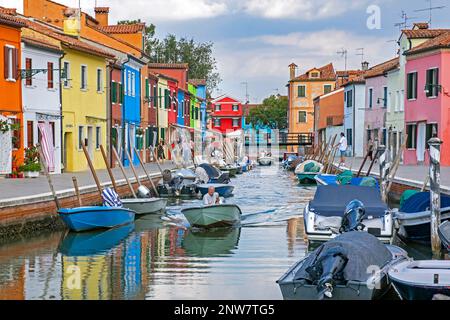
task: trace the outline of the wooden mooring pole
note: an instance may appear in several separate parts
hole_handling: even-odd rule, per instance
[[[54,187],[48,168],[47,163],[44,156],[41,145],[39,145],[38,148],[39,155],[43,170],[45,175],[46,175],[49,186],[55,202],[55,204],[58,210],[61,209],[60,203],[55,190]]]
[[[76,177],[72,177],[73,185],[74,185],[75,193],[76,194],[79,206],[80,207],[82,207],[83,206],[81,197],[78,184],[77,179]]]
[[[390,172],[391,166],[390,157],[390,153],[388,149],[384,145],[380,145],[378,151],[380,155],[379,159],[380,173],[380,186],[382,198],[383,201],[387,203],[387,190],[389,181],[388,179]]]
[[[124,168],[120,158],[117,151],[113,145],[112,149],[114,156],[116,159],[120,169],[132,194],[134,198],[137,198],[137,196],[130,181],[127,176]]]
[[[134,150],[138,159],[140,163],[142,168],[143,168],[144,172],[146,175],[157,197],[159,197],[159,193],[150,175],[145,167],[145,165],[143,161],[138,153],[138,151],[135,147]]]
[[[95,168],[92,162],[91,158],[84,142],[82,144],[82,148],[84,153],[89,167],[95,182],[98,190],[99,195],[101,200],[103,200],[102,193],[102,187],[99,179],[95,170]]]
[[[104,145],[100,145],[101,152],[107,169],[109,175],[111,180],[111,182],[115,191],[118,193],[118,190],[116,182],[111,168],[112,166],[108,159],[107,155],[103,146]]]
[[[441,157],[440,154],[442,142],[439,138],[435,137],[429,140],[428,142],[430,149],[430,164],[429,168],[430,184],[430,193],[431,215],[431,241],[433,256],[438,257],[440,256],[442,247],[441,241],[438,233],[438,229],[441,222],[441,199],[440,194],[441,190],[440,183],[441,185],[440,176],[440,161]]]

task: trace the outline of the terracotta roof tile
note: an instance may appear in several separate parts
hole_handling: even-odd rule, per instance
[[[439,36],[429,40],[407,51],[406,54],[408,55],[416,53],[422,52],[439,48],[450,48],[450,30],[447,32],[443,33]]]
[[[186,63],[149,63],[148,66],[152,69],[188,69],[188,64]]]
[[[48,49],[56,51],[61,51],[61,48],[55,45],[50,42],[40,38],[34,37],[30,35],[22,35],[21,40],[22,38],[22,41],[31,45],[32,45],[46,49]]]
[[[101,27],[97,27],[101,30],[107,33],[118,34],[131,34],[141,32],[145,29],[145,24],[143,23],[140,23],[136,24],[132,24],[116,25],[112,25]]]
[[[19,27],[23,27],[26,25],[20,19],[9,14],[0,13],[0,24],[10,25],[11,26],[21,28]]]
[[[205,86],[206,84],[206,80],[204,79],[192,79],[188,81],[190,82],[189,83],[193,84],[195,86]]]
[[[0,13],[6,14],[9,15],[16,15],[17,13],[17,9],[15,8],[7,8],[0,6]]]
[[[450,29],[415,29],[413,30],[403,30],[402,33],[406,35],[408,39],[428,38],[433,38],[439,36],[443,33],[450,31]]]
[[[364,77],[365,79],[380,76],[391,70],[396,69],[399,65],[399,58],[397,57],[392,59],[375,66],[365,72]]]
[[[336,74],[332,63],[329,64],[319,68],[314,68],[309,70],[304,74],[301,75],[297,77],[290,81],[322,81],[327,80],[334,81],[336,78]],[[320,71],[320,77],[318,78],[311,78],[309,77],[309,73],[314,70],[316,70]]]

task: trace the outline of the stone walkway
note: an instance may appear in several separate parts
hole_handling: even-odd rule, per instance
[[[8,179],[0,178],[0,203],[7,200],[22,199],[28,197],[36,197],[42,195],[47,195],[50,191],[47,179],[43,174],[39,178],[31,179]],[[72,179],[75,175],[77,179],[80,190],[87,188],[91,188],[96,185],[90,171],[76,173],[65,173],[58,175],[52,175],[52,180],[56,191],[59,193],[74,189]],[[98,177],[101,183],[110,183],[110,179],[107,170],[97,170]],[[156,163],[146,164],[146,169],[150,175],[160,174],[160,171]],[[113,168],[113,174],[118,184],[124,183],[124,178],[120,168]],[[169,160],[165,163],[161,165],[162,169],[172,169],[175,167]],[[125,171],[132,182],[136,180],[131,169],[126,167]],[[136,169],[139,176],[146,179],[146,176],[143,169],[139,165]]]

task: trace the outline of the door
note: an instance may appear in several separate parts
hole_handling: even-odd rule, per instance
[[[426,142],[426,123],[423,122],[418,124],[417,141],[417,147],[416,151],[417,161],[420,162],[424,162],[425,158]]]
[[[69,171],[69,162],[70,164],[69,150],[73,150],[74,146],[73,147],[72,133],[70,132],[66,132],[64,135],[63,155],[64,159],[63,158],[64,168],[66,172]]]

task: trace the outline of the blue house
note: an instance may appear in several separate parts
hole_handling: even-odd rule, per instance
[[[123,108],[122,113],[123,117],[124,143],[125,148],[122,157],[124,166],[130,166],[126,152],[127,149],[133,160],[133,164],[139,165],[139,161],[135,154],[134,149],[138,144],[138,139],[142,139],[141,128],[140,130],[141,116],[141,74],[140,70],[146,65],[142,62],[129,54],[128,60],[124,65],[122,76],[123,90],[124,99],[123,100]]]
[[[255,104],[245,104],[243,107],[242,128],[246,142],[248,144],[251,140],[251,134],[255,135],[255,143],[268,142],[272,129],[267,126],[257,124],[256,126],[253,126],[248,120],[249,113],[251,109],[259,107],[263,105]]]
[[[177,124],[183,126],[185,125],[184,113],[185,107],[185,92],[180,88],[178,88],[178,98],[177,96],[178,102],[178,107],[177,120]]]

